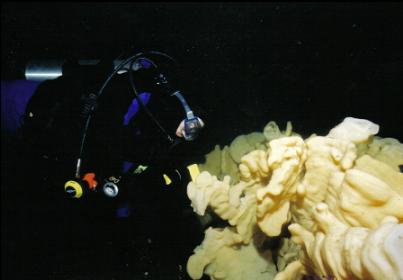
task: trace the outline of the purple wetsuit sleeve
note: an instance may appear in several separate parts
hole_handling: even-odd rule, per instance
[[[11,81],[1,81],[1,126],[2,132],[14,133],[20,128],[22,124],[22,120],[24,116],[26,107],[30,99],[36,90],[40,82],[35,81],[23,80],[13,80]]]
[[[128,125],[130,121],[137,112],[138,112],[139,108],[139,104],[136,98],[134,98],[127,111],[124,117],[123,121],[123,125]],[[145,93],[140,93],[139,96],[143,104],[146,105],[148,104],[151,94],[149,93],[143,92]]]

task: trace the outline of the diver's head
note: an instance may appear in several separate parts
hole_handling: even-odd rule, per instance
[[[187,119],[182,120],[177,128],[176,132],[176,136],[180,138],[183,138],[188,141],[192,141],[196,139],[199,135],[201,131],[201,130],[204,126],[204,123],[202,119],[198,117],[194,117],[193,119]]]
[[[182,102],[176,95],[180,95],[182,100],[185,100],[179,92],[175,92],[175,95],[170,95],[163,93],[154,92],[151,96],[150,100],[147,106],[152,113],[153,117],[158,123],[158,127],[162,127],[164,131],[153,125],[149,128],[154,130],[155,133],[159,133],[163,137],[172,139],[171,144],[176,144],[180,142],[189,142],[197,139],[205,124],[197,110],[194,114],[186,102],[187,101]],[[185,102],[186,106],[183,106]]]
[[[171,77],[168,78],[164,72],[163,74],[154,62],[145,58],[139,59],[140,71],[137,72],[142,73],[142,81],[148,80],[153,82],[146,84],[154,93],[155,99],[161,99],[161,104],[158,111],[155,115],[159,114],[160,118],[154,117],[154,114],[147,112],[149,108],[144,108],[146,112],[164,135],[165,134],[166,138],[173,143],[176,140],[170,135],[174,135],[187,141],[192,141],[196,139],[204,126],[204,123],[200,117],[193,112],[182,93],[178,90],[175,82],[171,83]],[[175,127],[174,131],[170,126],[173,119]],[[174,121],[179,118],[181,121]],[[163,123],[167,123],[164,126]]]

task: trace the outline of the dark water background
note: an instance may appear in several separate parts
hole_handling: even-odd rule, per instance
[[[161,50],[175,57],[183,66],[182,89],[193,104],[199,105],[207,112],[209,133],[199,148],[204,151],[212,149],[215,144],[226,144],[239,134],[261,130],[268,121],[275,120],[283,127],[289,119],[297,132],[307,136],[313,132],[324,134],[346,116],[370,119],[381,126],[380,136],[403,139],[403,19],[403,5],[398,3],[300,3],[296,4],[278,3],[213,3],[141,4],[83,3],[65,4],[37,3],[11,4],[2,4],[2,79],[15,79],[20,77],[22,67],[27,60],[33,58],[116,58],[137,51],[151,49]],[[136,227],[130,229],[127,222],[107,222],[95,219],[100,237],[91,239],[93,220],[76,228],[66,228],[67,213],[56,215],[53,206],[46,199],[33,201],[23,193],[17,193],[11,189],[25,173],[20,175],[12,145],[7,142],[2,144],[2,213],[2,279],[40,279],[133,279],[134,271],[150,271],[127,262],[137,258],[127,248],[132,236],[139,236],[135,246],[142,246],[144,255],[155,255],[152,267],[171,266],[169,249],[147,248],[148,231],[140,235]],[[160,268],[166,274],[157,279],[170,279],[174,272]],[[181,234],[176,241],[178,245],[189,236]],[[27,188],[34,186],[34,182],[20,182]],[[154,280],[160,276],[140,275]],[[199,242],[189,241],[188,248]]]

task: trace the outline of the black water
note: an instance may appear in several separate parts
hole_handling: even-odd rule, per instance
[[[157,49],[169,53],[182,63],[183,91],[192,103],[201,106],[207,113],[208,134],[198,142],[198,152],[203,153],[213,148],[214,144],[226,144],[239,134],[259,130],[270,120],[276,120],[284,128],[287,120],[292,120],[296,131],[304,135],[313,133],[324,134],[347,115],[369,119],[381,125],[380,136],[403,139],[402,113],[403,75],[403,22],[401,18],[403,7],[400,3],[333,3],[288,4],[284,3],[182,4],[113,4],[109,3],[85,4],[34,4],[3,4],[2,11],[2,79],[18,79],[21,67],[29,58],[114,58],[144,49]],[[97,204],[93,206],[98,211],[89,211],[90,205],[76,207],[50,195],[42,195],[40,186],[44,178],[35,164],[18,155],[16,143],[2,136],[2,279],[137,279],[146,276],[152,279],[168,279],[177,275],[176,267],[199,241],[196,233],[186,224],[192,220],[176,219],[176,226],[183,229],[177,235],[171,226],[164,239],[159,232],[163,225],[171,224],[182,208],[160,217],[156,208],[150,208],[151,216],[134,219],[129,221],[109,219],[107,208]],[[151,275],[152,270],[161,272],[159,276]],[[166,195],[156,193],[160,200]]]

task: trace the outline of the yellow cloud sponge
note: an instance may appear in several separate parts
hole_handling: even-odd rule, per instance
[[[356,226],[362,226],[370,228],[374,228],[378,226],[382,219],[386,216],[395,216],[401,223],[403,220],[403,196],[396,191],[391,186],[381,179],[370,174],[357,169],[349,169],[343,175],[343,179],[338,186],[334,186],[334,190],[335,197],[331,198],[330,192],[327,201],[333,213],[347,225]],[[403,186],[403,182],[401,179],[401,187]]]
[[[238,234],[241,236],[244,243],[249,243],[253,235],[256,222],[256,198],[255,194],[256,190],[261,185],[256,185],[252,182],[246,182],[242,181],[236,185],[230,187],[229,180],[229,176],[226,176],[223,181],[218,180],[216,176],[213,176],[204,170],[197,178],[195,182],[189,183],[187,190],[188,196],[191,200],[193,209],[200,215],[204,215],[207,206],[210,206],[215,213],[221,218],[228,221],[230,225],[235,226]]]
[[[280,132],[276,124],[271,122],[264,129],[263,133],[251,134],[258,144],[256,150],[250,150],[252,145],[246,136],[240,137],[231,145],[234,149],[226,147],[221,157],[215,156],[220,162],[221,171],[226,168],[238,176],[240,180],[234,180],[223,172],[219,178],[204,170],[194,181],[188,184],[187,193],[195,212],[203,216],[208,208],[230,225],[222,229],[207,229],[205,239],[188,261],[188,273],[194,279],[199,279],[204,272],[213,279],[242,279],[243,275],[254,275],[250,279],[257,279],[268,270],[268,280],[276,273],[271,252],[262,253],[262,244],[268,240],[283,239],[283,245],[272,252],[277,260],[276,280],[301,279],[305,276],[342,279],[403,279],[403,224],[403,175],[399,171],[399,166],[403,161],[403,145],[395,139],[374,137],[380,127],[370,121],[348,117],[325,136],[312,136],[305,140],[291,131],[291,124],[285,132]],[[237,163],[239,168],[221,166],[224,156],[233,160],[231,164]],[[288,228],[294,242],[284,240],[282,232],[291,223]],[[242,142],[247,146],[240,149]]]
[[[394,217],[385,217],[377,227],[372,230],[364,227],[351,227],[347,226],[336,218],[329,210],[327,204],[321,203],[316,206],[314,213],[314,218],[319,226],[319,230],[315,233],[310,232],[298,224],[293,224],[289,226],[294,241],[303,247],[303,255],[300,261],[304,269],[300,269],[299,274],[310,274],[325,277],[334,277],[338,279],[402,279],[403,275],[403,265],[402,261],[403,253],[403,224],[398,224],[398,220]],[[274,279],[295,279],[293,278],[285,278],[280,274]],[[295,272],[293,266],[285,269],[290,269]],[[290,274],[285,271],[284,274]]]
[[[302,169],[306,157],[305,144],[301,137],[286,137],[270,141],[270,155],[267,160],[268,165],[272,171],[271,179],[267,185],[262,188],[258,189],[256,194],[258,203],[257,206],[257,212],[258,224],[261,230],[269,236],[279,236],[282,227],[290,218],[289,214],[290,200],[296,195],[297,189],[295,183]]]
[[[194,250],[195,254],[190,257],[187,264],[187,271],[192,279],[200,279],[205,272],[212,279],[229,279],[240,280],[244,279],[269,280],[273,279],[277,271],[275,266],[272,262],[268,261],[272,258],[271,251],[266,249],[261,248],[261,244],[250,243],[247,245],[242,245],[242,237],[230,228],[218,229],[212,228],[208,228],[205,234],[205,238],[201,245]]]

